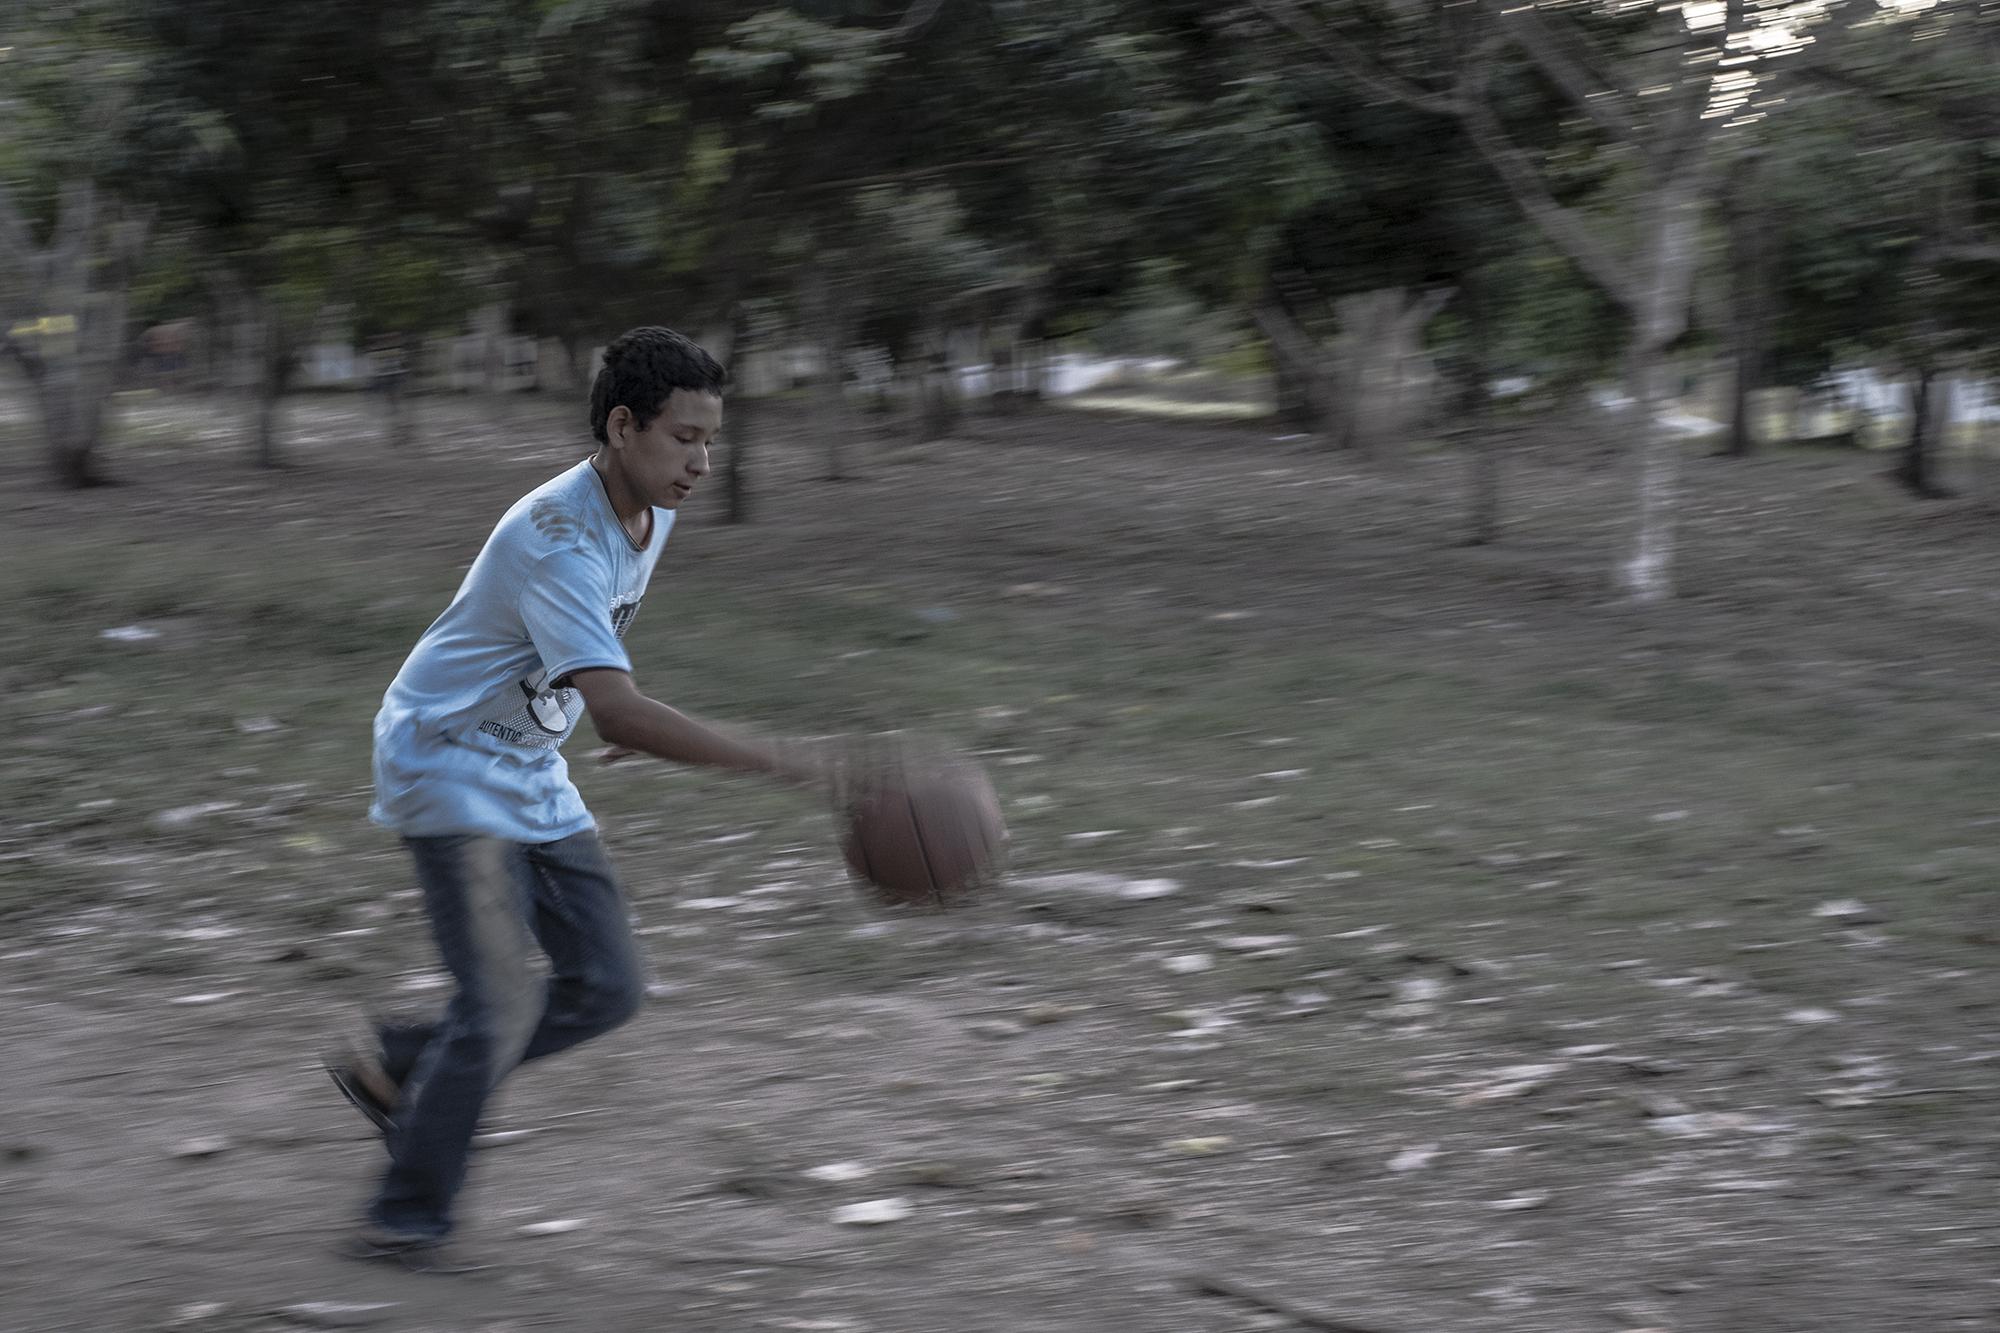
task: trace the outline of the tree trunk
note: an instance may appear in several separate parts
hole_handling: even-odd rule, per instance
[[[262,335],[255,429],[255,463],[259,468],[274,469],[284,465],[278,446],[278,430],[281,402],[293,369],[294,355],[289,334],[278,316],[268,313]]]
[[[727,445],[724,457],[725,522],[732,525],[745,524],[751,521],[753,510],[750,485],[750,449],[753,441],[756,416],[755,399],[743,392],[731,398],[729,405]]]
[[[1278,352],[1273,343],[1273,390],[1278,421],[1290,432],[1301,434],[1317,434],[1324,422],[1324,410],[1316,391],[1312,372],[1300,366],[1290,357]]]
[[[123,290],[111,293],[76,293],[66,303],[77,312],[74,332],[45,335],[31,371],[43,424],[50,465],[58,484],[68,489],[84,489],[108,483],[97,452],[104,430],[106,407],[116,386],[120,348],[103,346],[105,340],[123,334],[125,297]]]
[[[1041,403],[1048,395],[1049,343],[1045,337],[1035,335],[1022,342],[1021,396],[1024,402]]]
[[[1620,587],[1638,603],[1655,603],[1672,597],[1679,475],[1679,444],[1660,418],[1670,399],[1665,390],[1665,369],[1662,349],[1641,345],[1633,349],[1628,372],[1628,393],[1632,400],[1636,500],[1630,550],[1620,570]]]
[[[1274,294],[1258,302],[1252,309],[1253,320],[1266,339],[1273,365],[1273,385],[1278,420],[1293,432],[1318,435],[1325,428],[1330,414],[1319,351],[1311,337],[1300,327]]]
[[[844,359],[847,337],[826,270],[816,264],[805,275],[801,304],[808,321],[812,340],[822,359],[816,385],[816,396],[821,420],[817,427],[825,442],[827,453],[827,480],[843,480],[846,475],[845,458],[850,426],[845,390]]]
[[[1340,298],[1334,303],[1338,330],[1328,363],[1334,401],[1338,404],[1338,429],[1332,438],[1337,448],[1354,448],[1371,460],[1378,460],[1390,427],[1387,417],[1394,412],[1393,389],[1388,380],[1395,354],[1383,345],[1391,335],[1395,309],[1401,299],[1401,289],[1386,289]]]
[[[819,428],[826,442],[827,479],[837,481],[846,479],[846,447],[848,442],[849,426],[843,367],[843,349],[839,338],[830,338],[821,344],[823,362],[818,380],[817,395],[821,420]]]
[[[277,429],[283,385],[279,378],[267,372],[267,379],[260,388],[256,424],[256,466],[266,469],[276,469],[283,465],[277,446]]]
[[[1681,163],[1656,189],[1646,215],[1643,282],[1626,306],[1633,316],[1634,332],[1628,363],[1628,390],[1634,414],[1636,499],[1630,551],[1619,569],[1618,583],[1624,592],[1643,605],[1672,598],[1680,465],[1680,441],[1663,419],[1671,400],[1666,381],[1666,352],[1687,327],[1701,217],[1702,165],[1698,158]]]
[[[950,438],[959,419],[959,404],[950,384],[948,374],[933,366],[925,371],[920,381],[921,407],[918,437],[921,442],[929,442]]]
[[[480,340],[478,384],[483,393],[493,394],[508,387],[505,341],[511,330],[511,313],[506,303],[496,302],[474,311],[473,324]]]
[[[126,357],[126,327],[131,275],[146,244],[149,220],[114,205],[110,219],[101,218],[96,185],[88,180],[68,182],[62,189],[51,240],[46,248],[36,249],[10,194],[0,186],[0,263],[22,277],[23,307],[0,300],[0,348],[13,350],[34,386],[52,472],[60,485],[76,489],[105,483],[98,456],[106,410]],[[42,317],[68,315],[69,328],[43,327],[27,345],[8,334],[25,308]]]
[[[402,377],[398,375],[382,389],[386,411],[386,437],[390,448],[397,452],[406,451],[414,440],[414,428],[412,408],[402,382]]]
[[[727,445],[724,456],[724,487],[726,499],[726,522],[733,525],[747,523],[751,517],[751,500],[749,486],[749,447],[753,437],[754,403],[746,382],[747,359],[753,347],[752,321],[748,310],[739,305],[733,315],[729,363],[737,390],[730,400],[728,411]]]
[[[1422,345],[1422,332],[1452,295],[1450,289],[1412,296],[1402,288],[1387,288],[1342,298],[1335,304],[1341,331],[1336,341],[1333,371],[1345,426],[1344,441],[1372,460],[1383,461],[1407,442],[1408,435],[1425,416],[1436,374]]]
[[[1765,215],[1759,205],[1760,163],[1754,155],[1742,160],[1727,192],[1726,217],[1728,248],[1730,338],[1733,372],[1729,434],[1720,452],[1729,457],[1748,457],[1754,449],[1756,428],[1751,405],[1751,392],[1763,387],[1767,332],[1764,308],[1766,274]]]
[[[1680,442],[1663,418],[1672,398],[1667,388],[1666,350],[1686,327],[1700,214],[1694,173],[1688,172],[1664,182],[1654,202],[1648,260],[1648,283],[1636,321],[1628,393],[1639,416],[1635,431],[1636,498],[1631,549],[1621,571],[1622,588],[1639,604],[1659,603],[1673,597],[1680,461]]]
[[[1015,411],[1025,404],[1041,402],[1046,395],[1048,350],[1046,322],[1048,313],[1048,294],[1040,289],[1031,289],[1018,297],[1010,315],[1010,336],[1008,342],[1009,373],[1008,386],[1011,390],[1001,410]]]
[[[1728,433],[1724,446],[1719,452],[1728,457],[1742,458],[1751,455],[1755,442],[1755,424],[1752,410],[1751,387],[1759,377],[1753,353],[1739,345],[1735,350]]]
[[[917,439],[922,443],[948,438],[957,427],[961,408],[950,362],[948,337],[940,331],[933,330],[924,339],[923,363],[917,379],[919,403]]]
[[[2000,513],[2000,427],[1986,425],[1978,427],[1973,442],[1973,453],[1976,469],[1977,485],[1989,510]]]
[[[100,467],[96,450],[101,435],[104,403],[108,402],[113,385],[89,376],[75,358],[70,357],[60,366],[44,369],[35,385],[51,467],[59,484],[70,489],[84,489],[108,483]]]
[[[413,441],[413,425],[406,391],[409,366],[407,345],[401,338],[393,336],[377,340],[368,352],[370,389],[380,396],[384,412],[384,432],[387,445],[394,452],[404,452]]]
[[[1427,411],[1436,374],[1421,344],[1422,331],[1450,297],[1450,290],[1412,296],[1402,288],[1390,288],[1341,297],[1334,304],[1339,331],[1331,348],[1324,348],[1295,320],[1274,293],[1257,304],[1252,314],[1271,348],[1280,419],[1290,426],[1324,435],[1335,448],[1355,447],[1373,460],[1387,458],[1391,444],[1401,442]]]
[[[1924,366],[1919,369],[1913,391],[1911,425],[1901,459],[1893,474],[1898,481],[1914,494],[1923,498],[1946,498],[1951,493],[1936,478],[1936,445],[1942,439],[1946,424],[1941,381],[1934,366]]]
[[[1646,116],[1635,119],[1609,99],[1597,101],[1590,85],[1599,79],[1582,69],[1535,5],[1503,10],[1506,33],[1575,104],[1613,138],[1640,148],[1646,161],[1631,192],[1632,212],[1617,231],[1631,241],[1615,245],[1595,220],[1556,200],[1538,163],[1509,138],[1488,97],[1495,61],[1477,58],[1455,104],[1473,142],[1526,213],[1599,289],[1615,300],[1631,323],[1630,390],[1638,420],[1634,450],[1637,487],[1631,550],[1618,562],[1614,581],[1640,603],[1658,602],[1672,596],[1679,446],[1658,418],[1664,402],[1660,359],[1686,330],[1715,124],[1707,115],[1714,72],[1695,73],[1691,65]],[[1725,47],[1744,29],[1744,6],[1726,5],[1718,35]]]
[[[996,343],[991,362],[992,385],[989,397],[989,408],[995,415],[1011,415],[1018,412],[1024,395],[1019,383],[1020,369],[1017,361],[1018,339],[1011,336]]]
[[[569,331],[560,335],[558,340],[562,348],[573,383],[582,387],[587,395],[592,385],[591,369],[589,362],[591,351],[588,339],[579,332]]]
[[[1502,440],[1496,431],[1489,408],[1492,378],[1492,321],[1479,276],[1475,274],[1467,284],[1465,306],[1467,329],[1462,367],[1461,408],[1472,424],[1471,491],[1469,545],[1496,544],[1502,533]]]

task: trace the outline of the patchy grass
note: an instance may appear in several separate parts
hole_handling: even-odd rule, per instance
[[[1580,919],[1640,922],[1750,895],[1785,914],[1818,897],[1895,893],[1923,918],[1965,906],[1966,884],[1991,863],[1978,852],[1937,847],[1941,821],[1969,826],[2000,773],[2000,745],[1966,736],[1974,711],[1897,710],[1894,686],[1863,702],[1715,667],[1714,644],[1638,648],[1616,660],[1533,644],[1471,649],[1415,631],[1401,638],[1342,634],[1337,584],[1321,626],[1260,624],[1259,547],[1235,563],[1228,531],[1190,534],[1178,567],[1199,571],[1192,592],[1226,591],[1233,609],[1193,614],[1080,615],[1075,595],[1036,595],[1040,582],[1139,575],[1077,539],[1058,495],[1040,506],[1049,526],[994,554],[995,571],[956,570],[927,588],[920,569],[858,565],[823,523],[828,551],[805,577],[756,570],[755,533],[696,527],[678,539],[631,644],[648,684],[693,710],[795,731],[919,728],[984,754],[1010,797],[1022,869],[1108,868],[1225,884],[1232,860],[1295,861],[1280,880],[1354,871],[1391,880],[1398,910],[1453,915],[1476,893],[1498,905],[1529,891],[1495,866],[1550,865],[1548,901]],[[0,556],[10,693],[34,719],[29,756],[0,780],[0,802],[36,836],[15,854],[87,895],[118,877],[48,849],[72,834],[93,846],[143,837],[159,812],[304,786],[323,795],[286,818],[295,838],[336,850],[368,835],[352,819],[366,775],[367,717],[403,652],[447,597],[503,493],[453,508],[447,528],[414,552],[378,520],[343,533],[318,496],[289,501],[248,473],[233,484],[264,490],[218,519],[39,533]],[[671,780],[699,823],[726,823],[733,808],[784,809],[787,798]],[[723,539],[750,553],[725,581],[679,572],[681,549]],[[590,778],[607,814],[637,815],[662,784]],[[1569,618],[1645,638],[1621,613],[1579,605]],[[233,815],[174,832],[182,843],[233,839]],[[369,496],[364,461],[338,504],[366,516]],[[158,636],[133,644],[101,637],[128,624]],[[1270,577],[1280,600],[1299,592],[1296,570]],[[1421,580],[1414,580],[1409,618],[1422,623]],[[959,536],[920,518],[917,527],[946,543]],[[1336,524],[1295,540],[1338,542]],[[17,887],[12,910],[47,899]],[[933,474],[903,488],[960,484]]]
[[[1581,1239],[1615,1233],[1630,1248],[1613,1286],[1690,1263],[1702,1273],[1669,1301],[1684,1322],[1778,1298],[1834,1321],[1873,1308],[1863,1272],[1838,1290],[1736,1271],[1731,1247],[1859,1253],[1877,1278],[1928,1263],[1927,1325],[1885,1305],[1872,1327],[1937,1326],[1988,1299],[1977,1265],[1914,1239],[1969,1226],[1960,1203],[1895,1194],[1901,1232],[1872,1225],[1851,1154],[1973,1185],[1996,1044],[1989,892],[2000,862],[1990,795],[2000,784],[2000,538],[1977,506],[1919,508],[1888,490],[1865,457],[1778,453],[1743,464],[1691,459],[1681,603],[1643,616],[1603,595],[1625,481],[1596,450],[1545,434],[1508,450],[1509,540],[1493,552],[1459,547],[1461,458],[1427,453],[1382,474],[1245,429],[1053,414],[974,422],[974,440],[878,452],[855,482],[827,485],[803,409],[780,404],[762,415],[756,525],[731,529],[700,499],[676,534],[629,642],[644,686],[692,712],[792,733],[913,728],[980,755],[999,785],[1015,834],[1012,886],[962,916],[883,918],[845,889],[826,814],[792,793],[639,763],[580,771],[673,992],[645,1051],[668,1039],[738,1157],[784,1160],[895,1124],[904,1156],[936,1156],[916,1126],[982,1126],[980,1140],[1067,1161],[1045,1204],[1082,1235],[1097,1174],[1127,1215],[1168,1208],[1166,1243],[1228,1249],[1228,1217],[1256,1215],[1278,1270],[1310,1289],[1324,1257],[1327,1190],[1389,1267],[1347,1274],[1381,1308],[1485,1327],[1591,1326],[1609,1278],[1573,1266]],[[360,982],[424,997],[429,960],[398,849],[365,823],[368,723],[382,689],[506,503],[575,456],[575,423],[546,403],[424,402],[422,446],[388,457],[365,416],[302,400],[296,470],[255,475],[197,405],[184,431],[163,404],[112,461],[129,484],[82,497],[40,491],[30,456],[13,454],[0,565],[1,676],[21,742],[0,775],[0,895],[24,989],[156,996],[148,987],[254,992],[287,1031]],[[1175,883],[1170,896],[1133,902],[1047,887],[1043,877],[1087,872]],[[1783,1122],[1787,1156],[1711,1140],[1697,1110]],[[1844,1057],[1891,1060],[1907,1097],[1839,1104]],[[960,1298],[937,1286],[842,1307],[936,1327]],[[1063,1269],[975,1206],[961,1225],[1047,1278],[1060,1306]],[[1570,1201],[1498,1245],[1486,1201],[1547,1189]],[[1428,1141],[1461,1167],[1382,1173],[1396,1152]],[[960,1020],[1013,1015],[1021,1034],[986,1046]],[[1494,1295],[1524,1267],[1541,1274],[1537,1307]],[[1786,1175],[1782,1218],[1736,1178]],[[1027,1219],[1043,1197],[1017,1182],[990,1187]],[[1491,1070],[1560,1068],[1523,1092]],[[633,1097],[672,1096],[634,1072]],[[1196,1327],[1185,1309],[1147,1326]]]

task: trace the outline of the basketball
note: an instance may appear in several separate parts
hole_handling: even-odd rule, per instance
[[[996,875],[1009,838],[994,789],[980,767],[960,759],[903,765],[879,774],[848,796],[841,846],[852,873],[881,899],[893,905],[939,910],[960,904]]]

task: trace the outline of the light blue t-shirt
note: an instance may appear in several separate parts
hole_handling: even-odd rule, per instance
[[[634,543],[613,510],[602,480],[586,459],[523,497],[501,518],[444,614],[422,635],[385,695],[374,724],[374,799],[370,818],[404,835],[483,834],[521,842],[551,842],[594,827],[559,750],[585,711],[580,694],[566,684],[570,673],[595,666],[631,670],[621,640],[639,605],[674,518],[673,511],[654,509],[650,542],[643,548]]]

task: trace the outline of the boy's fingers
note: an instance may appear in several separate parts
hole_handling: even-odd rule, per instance
[[[601,765],[609,765],[633,756],[639,752],[631,749],[615,745],[608,745],[597,751],[595,755],[596,762]]]

